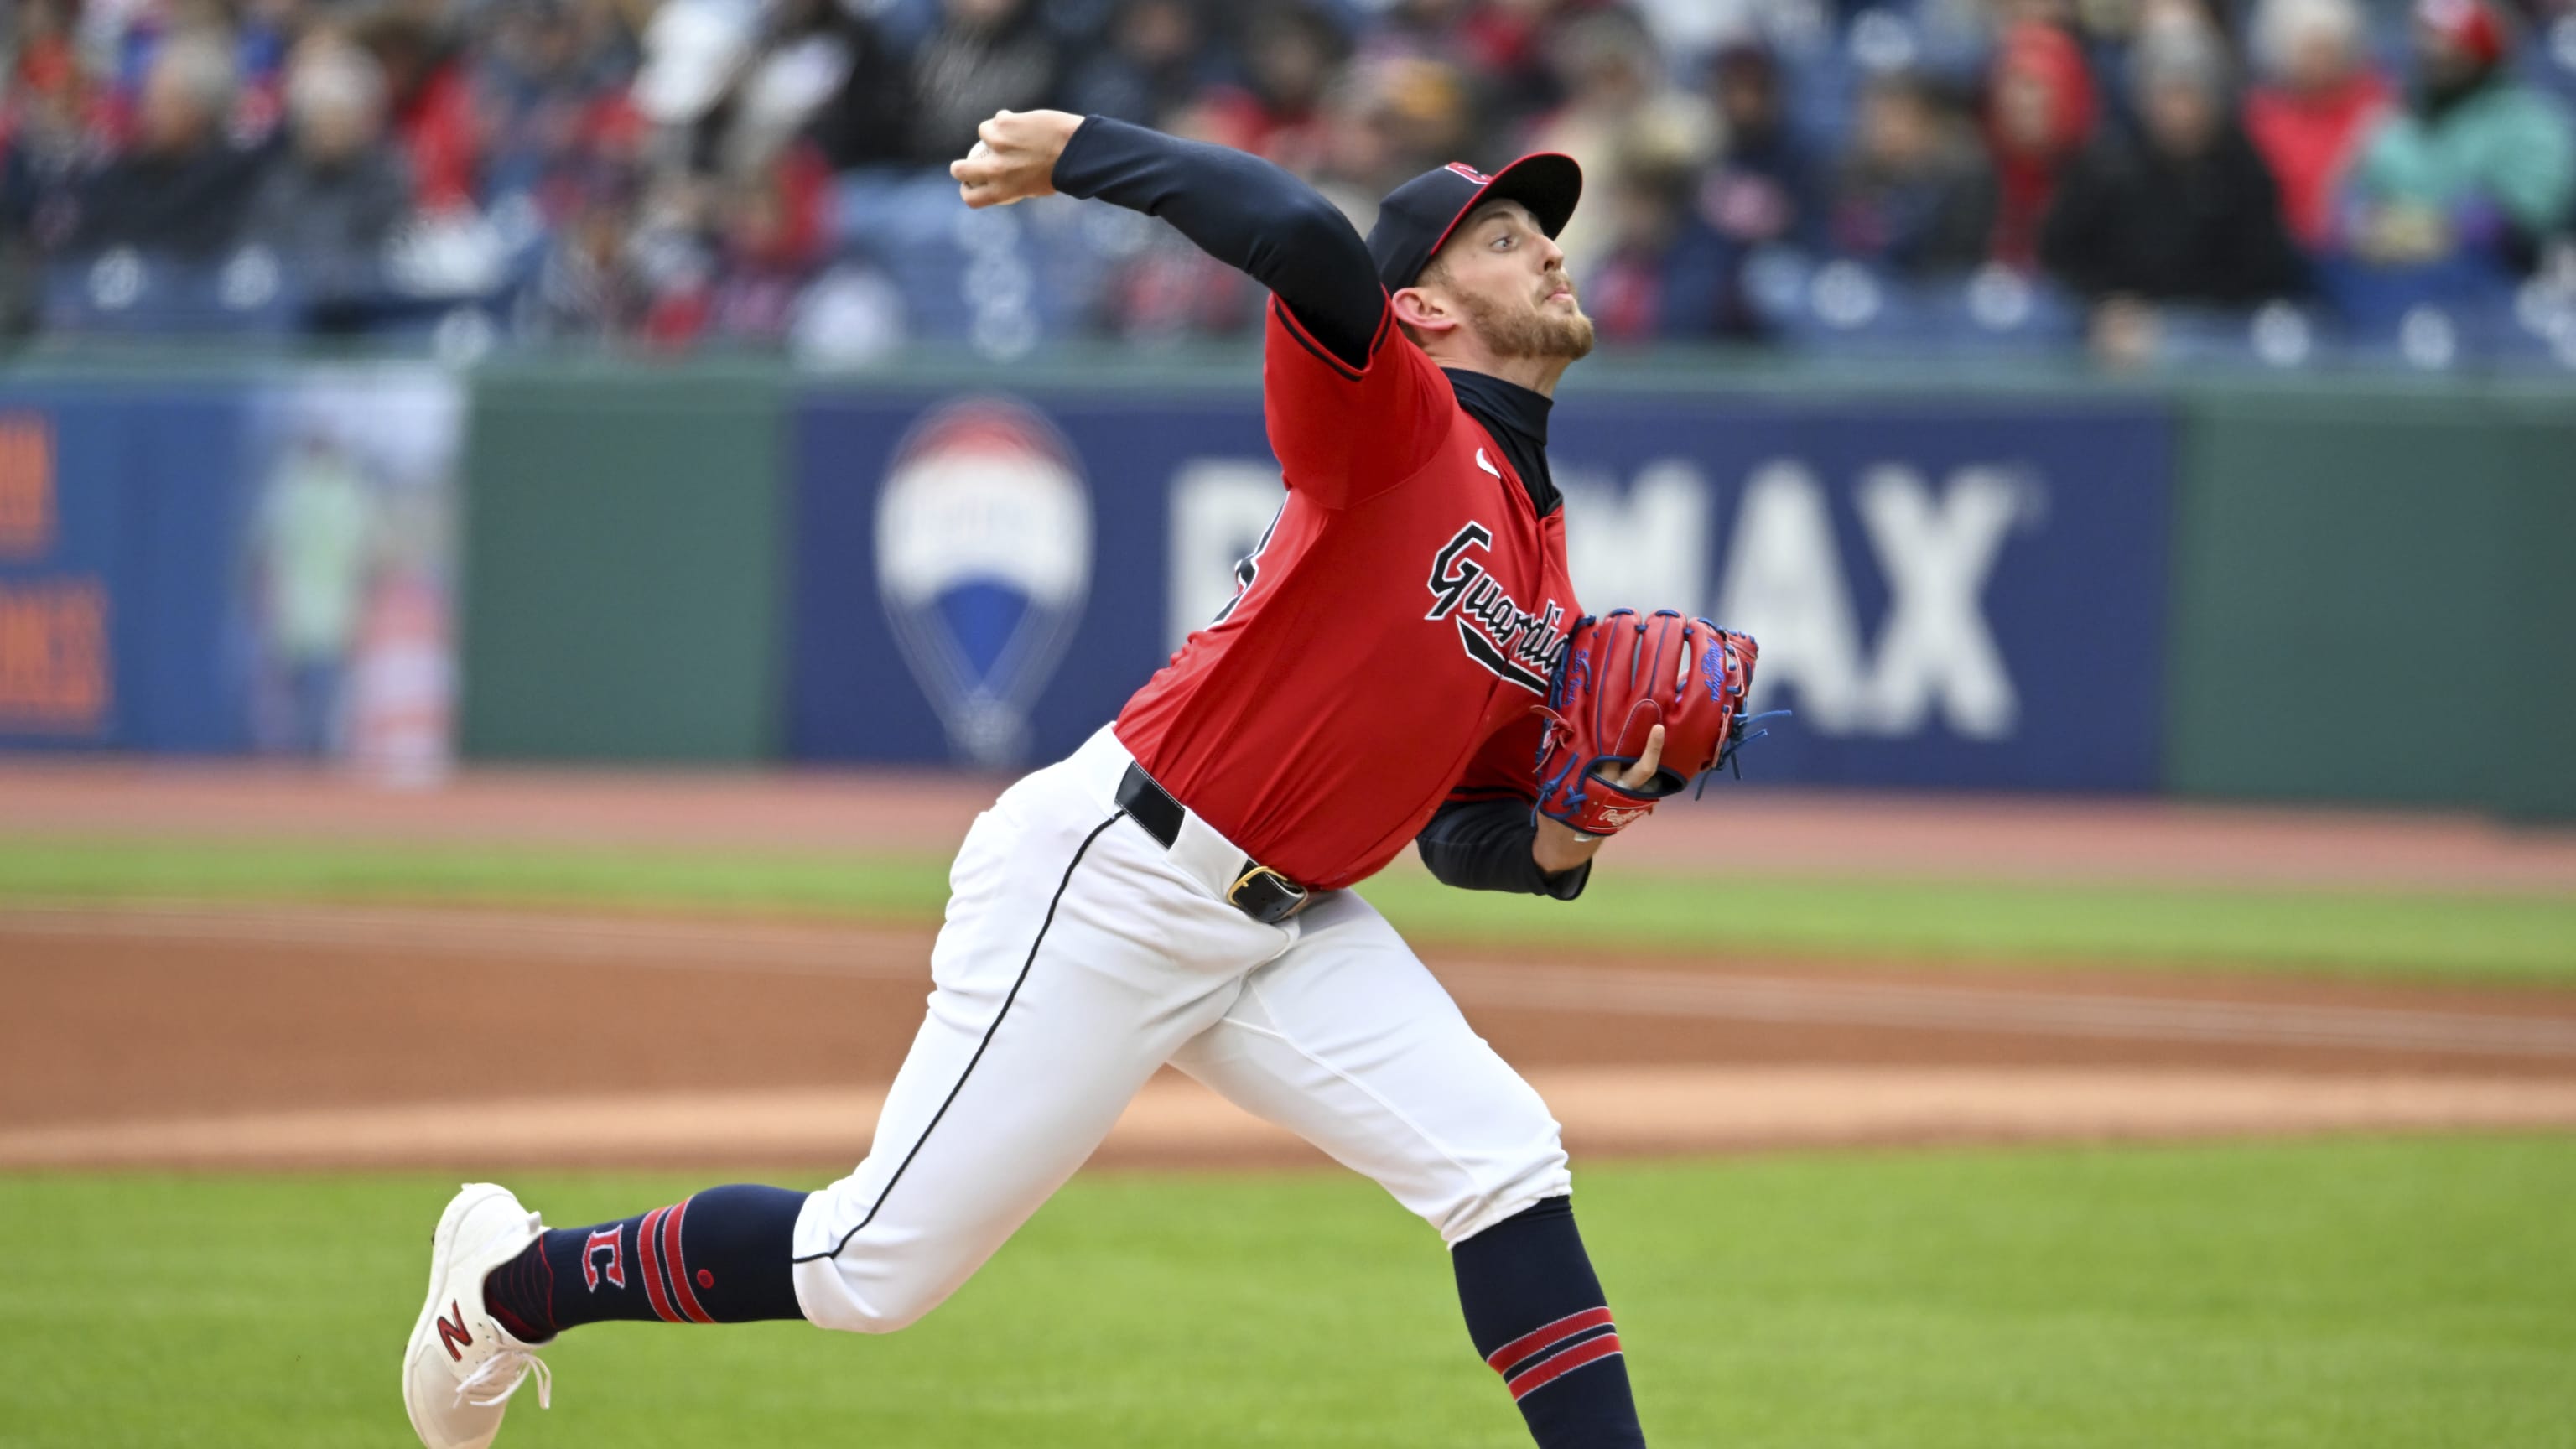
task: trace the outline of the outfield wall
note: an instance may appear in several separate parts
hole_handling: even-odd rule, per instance
[[[0,378],[0,748],[417,755],[428,748],[492,760],[963,762],[998,769],[1066,751],[1223,602],[1281,497],[1250,372],[1225,358],[1206,367],[1053,365],[824,380],[763,368],[492,367],[462,382],[418,369],[295,367],[253,378],[178,374]],[[1675,603],[1762,635],[1764,701],[1800,712],[1761,752],[1765,780],[2484,806],[2517,815],[2576,816],[2576,774],[2561,757],[2576,690],[2576,391],[2500,393],[2457,384],[2128,388],[1813,381],[1628,362],[1576,379],[1554,423],[1577,588],[1590,608]]]
[[[776,754],[784,656],[781,630],[788,537],[781,437],[790,397],[776,385],[638,372],[611,383],[523,375],[477,385],[466,464],[461,749],[483,759],[706,763],[761,760]]]
[[[2440,804],[2486,803],[2512,816],[2576,816],[2576,493],[2576,397],[2262,390],[2193,393],[2182,400],[2183,445],[2178,473],[2167,787],[2184,794]]]

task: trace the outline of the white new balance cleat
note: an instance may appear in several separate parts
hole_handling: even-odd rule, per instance
[[[483,1287],[486,1274],[522,1253],[544,1229],[539,1216],[526,1210],[508,1190],[493,1184],[466,1184],[444,1211],[434,1234],[428,1297],[407,1345],[403,1367],[403,1391],[410,1422],[427,1449],[485,1449],[496,1435],[512,1394],[533,1375],[541,1408],[549,1406],[551,1375],[526,1344],[507,1334],[486,1310]]]

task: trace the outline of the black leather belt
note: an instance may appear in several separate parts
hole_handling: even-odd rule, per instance
[[[1312,899],[1314,893],[1277,872],[1246,858],[1237,869],[1237,877],[1226,894],[1227,901],[1255,921],[1275,925],[1292,917]],[[1115,802],[1168,852],[1176,843],[1186,815],[1186,809],[1137,764],[1131,763],[1118,788]]]

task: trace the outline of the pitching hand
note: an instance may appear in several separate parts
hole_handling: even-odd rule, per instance
[[[950,173],[959,184],[961,197],[971,209],[1010,204],[1031,197],[1053,194],[1052,170],[1061,152],[1082,121],[1082,117],[1055,110],[1020,112],[1001,110],[978,127],[979,139],[966,157],[951,164]]]
[[[1541,869],[1552,875],[1576,868],[1597,853],[1605,837],[1582,835],[1559,821],[1542,815],[1537,819],[1537,834],[1531,850]],[[1610,779],[1623,788],[1636,790],[1653,779],[1659,767],[1665,728],[1659,723],[1651,728],[1645,744],[1635,761]]]

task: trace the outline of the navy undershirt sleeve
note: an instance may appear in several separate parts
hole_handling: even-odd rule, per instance
[[[1452,887],[1551,896],[1564,901],[1578,897],[1588,881],[1590,862],[1553,876],[1541,870],[1531,852],[1538,826],[1529,801],[1507,796],[1481,800],[1454,800],[1444,803],[1416,839],[1418,853],[1435,878]]]
[[[1086,119],[1066,145],[1051,174],[1056,190],[1077,198],[1098,199],[1163,219],[1209,255],[1248,274],[1285,303],[1312,338],[1353,368],[1365,368],[1386,307],[1385,292],[1364,241],[1339,209],[1309,185],[1267,160],[1227,147],[1178,139],[1096,114]]]

